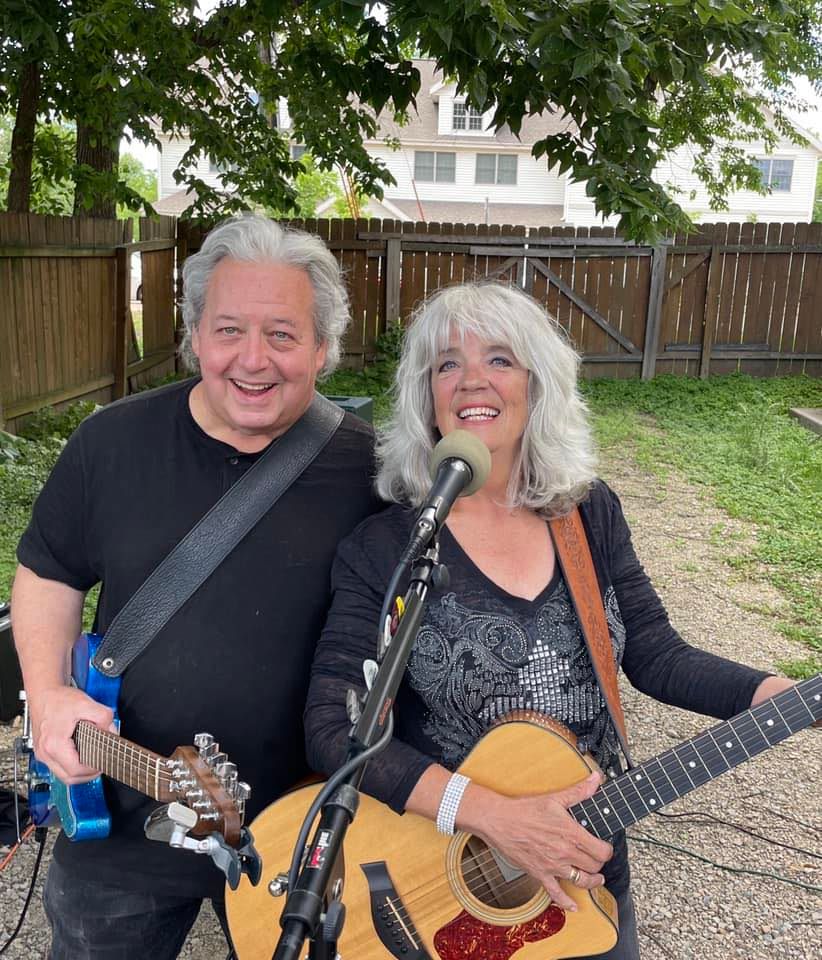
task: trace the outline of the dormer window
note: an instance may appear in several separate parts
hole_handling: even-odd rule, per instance
[[[483,128],[483,113],[468,105],[463,101],[455,101],[453,106],[452,129],[456,131],[461,130],[466,130],[481,131]]]
[[[791,190],[793,170],[793,159],[758,158],[753,161],[760,171],[763,186],[774,192],[786,192]]]

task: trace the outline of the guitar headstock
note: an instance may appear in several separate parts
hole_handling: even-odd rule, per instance
[[[210,734],[202,733],[194,736],[195,746],[179,746],[166,762],[170,776],[159,799],[165,802],[178,801],[193,810],[198,816],[197,824],[189,832],[199,838],[218,831],[230,846],[238,846],[245,813],[245,803],[250,794],[250,786],[238,779],[237,768],[219,748],[218,744]]]

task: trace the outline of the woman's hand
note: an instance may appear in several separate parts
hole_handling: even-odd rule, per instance
[[[574,902],[562,889],[558,880],[568,880],[581,889],[592,889],[605,883],[600,869],[613,853],[611,845],[593,836],[580,826],[568,812],[568,808],[593,795],[603,780],[601,773],[594,773],[582,782],[564,790],[530,797],[510,798],[471,783],[464,794],[457,818],[457,827],[477,835],[508,861],[524,870],[542,884],[555,904],[560,908],[573,911],[577,909]]]
[[[457,829],[476,835],[512,864],[525,871],[542,884],[555,904],[563,909],[576,911],[576,904],[561,888],[559,880],[569,881],[582,889],[591,889],[605,883],[600,869],[613,853],[611,845],[593,836],[580,826],[568,812],[568,808],[592,796],[603,781],[603,775],[597,771],[578,784],[561,791],[529,797],[507,797],[473,782],[469,784],[462,797],[456,817]],[[424,772],[408,798],[405,809],[435,821],[443,792],[452,773],[435,763]]]
[[[791,680],[775,676],[771,676],[765,678],[758,686],[753,695],[750,706],[754,707],[768,699],[796,685],[796,681]],[[822,729],[822,720],[818,720],[812,726]]]

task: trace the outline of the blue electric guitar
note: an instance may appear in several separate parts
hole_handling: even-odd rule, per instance
[[[196,815],[196,822],[189,830],[194,837],[203,837],[219,832],[229,846],[236,847],[240,841],[246,800],[251,792],[248,785],[238,780],[236,767],[209,734],[199,734],[194,738],[196,746],[178,747],[170,758],[165,758],[84,720],[77,725],[73,738],[82,763],[160,802],[182,804]],[[101,839],[109,835],[111,821],[104,797],[102,776],[78,785],[66,786],[29,750],[28,786],[30,815],[36,826],[60,825],[71,840]],[[96,634],[83,634],[74,646],[72,657],[72,678],[75,685],[96,701],[116,711],[121,679],[105,677],[90,662],[103,639]],[[31,737],[27,729],[28,742],[31,749]]]

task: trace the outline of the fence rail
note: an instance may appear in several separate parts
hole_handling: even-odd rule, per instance
[[[491,279],[520,286],[545,305],[567,332],[583,358],[584,376],[648,378],[663,372],[701,376],[738,370],[761,376],[804,372],[818,377],[822,369],[822,224],[715,224],[651,247],[627,242],[611,228],[527,227],[366,220],[286,220],[287,224],[319,235],[341,263],[349,290],[353,321],[344,347],[347,364],[360,367],[376,355],[378,338],[392,322],[408,323],[416,304],[442,286],[462,281]],[[130,222],[0,214],[0,424],[9,423],[41,407],[87,396],[104,403],[174,370],[179,274],[184,259],[200,248],[206,229],[168,217],[140,221],[140,242],[133,241]],[[130,300],[131,254],[140,253],[142,295],[142,355],[138,354]]]
[[[701,376],[738,370],[760,376],[805,372],[814,376],[822,372],[822,311],[814,305],[822,301],[822,224],[705,224],[691,235],[679,235],[655,246],[638,245],[617,236],[613,228],[526,227],[363,220],[308,220],[288,220],[289,225],[320,235],[346,271],[354,321],[346,341],[346,361],[357,366],[373,357],[377,338],[391,322],[407,323],[415,305],[443,284],[491,278],[521,286],[539,300],[563,326],[582,355],[585,376],[650,378],[661,372]],[[199,249],[205,230],[180,224],[186,255]]]

